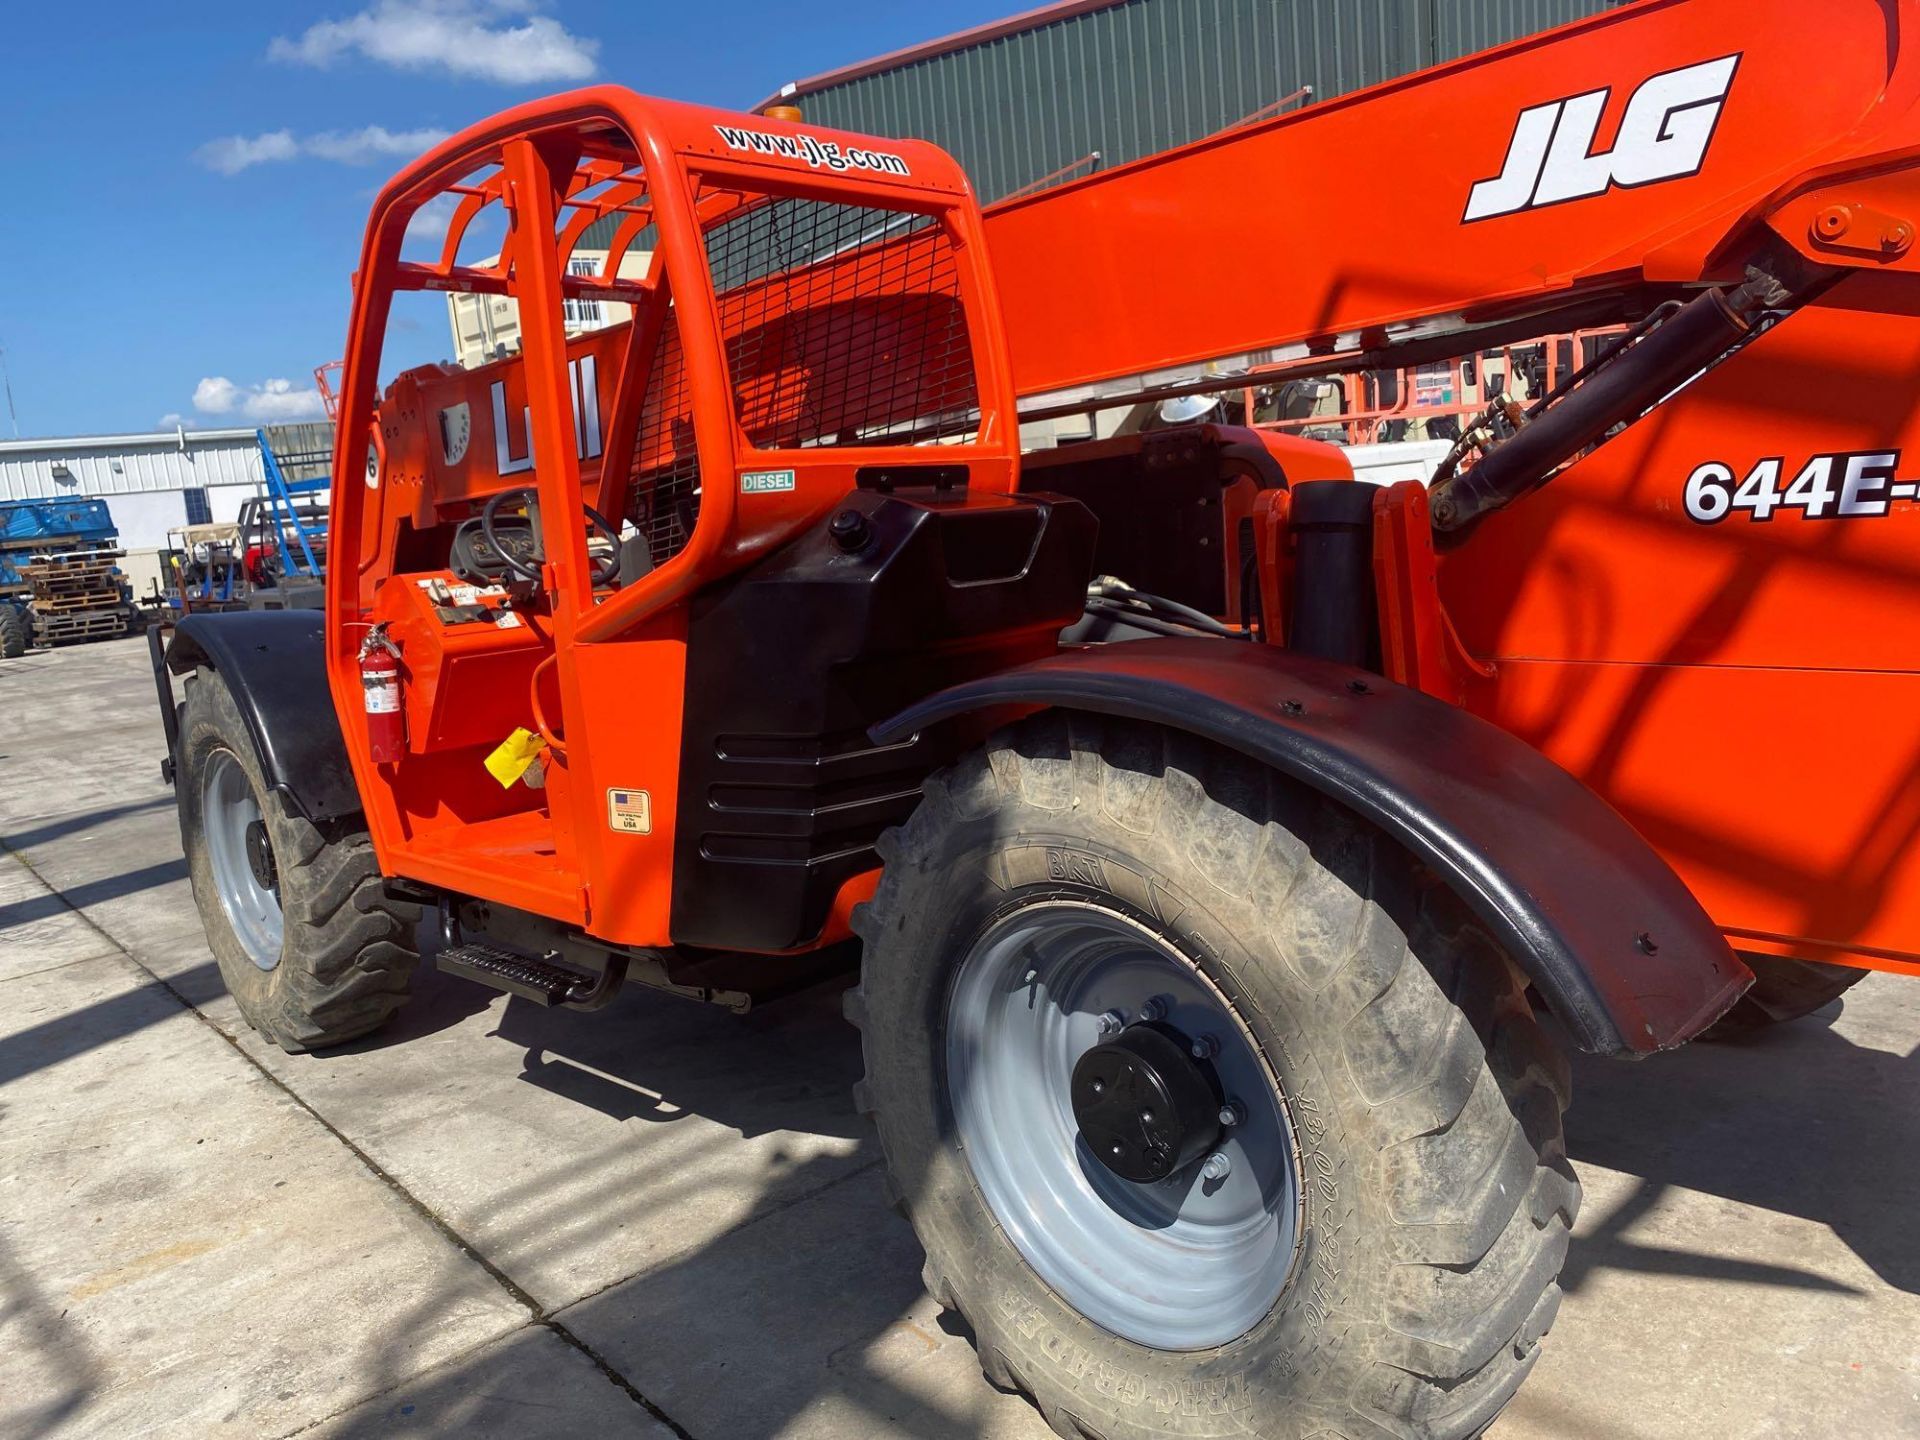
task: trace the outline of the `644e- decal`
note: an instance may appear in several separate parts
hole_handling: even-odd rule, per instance
[[[1920,480],[1897,478],[1902,453],[1896,450],[1818,453],[1789,475],[1783,457],[1764,457],[1741,472],[1724,462],[1710,461],[1696,466],[1685,483],[1683,498],[1687,516],[1699,524],[1715,524],[1732,517],[1765,523],[1786,512],[1807,520],[1873,518],[1889,515],[1893,501],[1920,498]]]

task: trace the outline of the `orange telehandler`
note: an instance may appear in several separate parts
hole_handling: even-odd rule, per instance
[[[933,147],[590,89],[513,109],[441,144],[380,192],[363,241],[345,357],[325,612],[188,617],[155,664],[193,886],[219,966],[248,1020],[290,1051],[342,1042],[378,1026],[405,998],[423,909],[439,914],[438,966],[542,1003],[595,1009],[628,978],[732,1005],[853,963],[871,1110],[936,1298],[965,1314],[990,1379],[1028,1393],[1062,1435],[1476,1436],[1536,1361],[1579,1196],[1562,1140],[1567,1045],[1631,1057],[1824,1004],[1867,968],[1920,972],[1920,630],[1905,624],[1917,590],[1920,142],[1917,0],[1650,0],[980,213],[955,163]],[[1340,450],[1258,429],[1194,424],[1022,454],[1021,422],[1269,379],[1399,365],[1595,324],[1628,326],[1621,341],[1530,404],[1502,397],[1465,430],[1429,486],[1357,484]],[[396,295],[467,292],[515,312],[520,350],[476,367],[379,368]],[[1349,159],[1413,137],[1428,160],[1356,186]],[[437,254],[403,258],[409,221],[452,202]],[[568,302],[630,307],[622,323],[569,337]],[[614,232],[604,264],[569,263],[592,226]],[[504,217],[499,255],[472,256],[479,217]]]

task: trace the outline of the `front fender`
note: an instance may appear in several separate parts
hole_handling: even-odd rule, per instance
[[[307,819],[316,822],[358,814],[363,810],[328,683],[325,665],[323,615],[321,611],[288,609],[186,615],[181,619],[164,657],[167,670],[176,676],[203,665],[220,673],[245,720],[269,785],[287,795]]]
[[[1349,666],[1240,641],[1166,638],[1070,650],[936,693],[871,730],[874,740],[892,742],[961,713],[993,708],[1060,707],[1128,717],[1183,730],[1246,754],[1324,793],[1382,828],[1444,878],[1527,974],[1583,1050],[1636,1056],[1681,1044],[1719,1017],[1753,979],[1675,872],[1615,809],[1534,747],[1463,710]]]

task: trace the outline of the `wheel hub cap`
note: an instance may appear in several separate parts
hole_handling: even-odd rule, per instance
[[[1149,1183],[1160,1181],[1209,1153],[1221,1135],[1222,1096],[1218,1085],[1191,1054],[1192,1042],[1167,1026],[1146,1022],[1130,1026],[1112,1040],[1088,1050],[1075,1065],[1071,1083],[1072,1111],[1089,1150],[1109,1171],[1127,1181]]]
[[[216,749],[207,757],[202,784],[202,828],[215,895],[236,940],[255,966],[269,972],[280,963],[285,926],[277,886],[277,868],[260,808],[244,768],[230,751]]]
[[[1023,906],[990,925],[959,964],[947,1001],[946,1076],[957,1141],[987,1208],[1033,1272],[1081,1315],[1117,1335],[1162,1350],[1197,1350],[1228,1344],[1258,1323],[1278,1302],[1292,1272],[1300,1230],[1301,1184],[1288,1114],[1263,1053],[1219,990],[1170,942],[1132,919],[1089,903],[1061,900]]]
[[[262,890],[274,890],[278,884],[273,856],[263,819],[255,819],[247,823],[244,836],[246,858],[253,878]]]

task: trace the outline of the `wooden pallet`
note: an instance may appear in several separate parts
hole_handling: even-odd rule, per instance
[[[79,549],[55,553],[43,552],[31,555],[29,568],[41,568],[50,570],[85,566],[116,561],[125,557],[126,552],[122,547]]]
[[[112,572],[126,552],[118,549],[70,553],[62,555],[36,557],[20,568],[23,575],[30,581],[54,581],[91,577]]]
[[[107,565],[99,567],[77,568],[48,573],[39,571],[39,567],[28,567],[25,576],[30,587],[37,593],[51,594],[70,593],[116,585],[121,575],[115,567]]]
[[[31,608],[38,613],[53,614],[83,610],[116,607],[122,600],[120,585],[114,583],[89,590],[51,595],[36,593],[30,601]]]
[[[49,645],[96,639],[112,638],[128,633],[129,617],[124,609],[99,609],[48,614],[36,609],[34,615],[34,635],[37,643]]]

